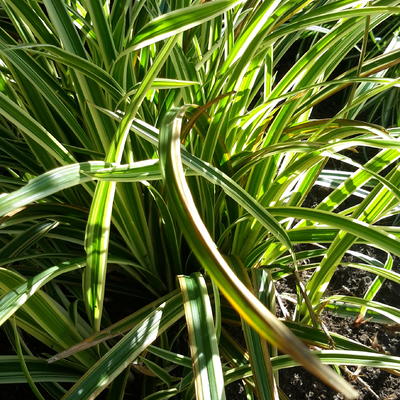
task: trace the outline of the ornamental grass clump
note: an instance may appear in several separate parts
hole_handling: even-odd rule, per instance
[[[386,281],[400,283],[394,260],[400,255],[399,231],[396,224],[400,201],[400,155],[398,98],[400,47],[397,35],[400,1],[268,1],[240,0],[190,1],[4,0],[0,2],[2,25],[0,32],[0,234],[0,319],[9,351],[0,356],[0,383],[27,383],[36,399],[93,399],[105,390],[108,399],[225,399],[225,385],[240,380],[248,399],[285,399],[278,372],[301,364],[318,379],[349,398],[357,398],[357,391],[343,377],[347,365],[381,368],[394,373],[400,371],[400,357],[382,352],[335,333],[324,324],[325,313],[351,317],[360,324],[369,319],[384,324],[400,324],[400,309],[374,300]],[[363,296],[331,294],[329,286],[339,266],[371,273],[373,277]],[[294,290],[285,289],[285,278],[294,280]],[[376,248],[384,258],[365,255]]]

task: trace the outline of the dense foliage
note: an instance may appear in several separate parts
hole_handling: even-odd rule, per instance
[[[357,395],[341,375],[341,365],[371,366],[400,371],[400,358],[383,353],[328,331],[323,322],[324,313],[351,316],[360,323],[369,318],[384,324],[400,323],[400,309],[373,299],[387,280],[400,284],[394,261],[400,254],[400,231],[396,224],[400,201],[399,81],[400,45],[398,34],[400,1],[302,0],[216,0],[212,1],[164,0],[1,0],[0,13],[0,322],[9,351],[0,356],[0,383],[28,383],[35,398],[92,399],[104,391],[108,399],[225,399],[225,385],[241,379],[249,399],[286,399],[279,385],[278,371],[301,364],[321,380],[352,399]],[[338,266],[370,272],[376,276],[363,297],[332,295],[328,288]],[[384,258],[366,255],[376,247]],[[292,291],[282,281],[296,282]]]

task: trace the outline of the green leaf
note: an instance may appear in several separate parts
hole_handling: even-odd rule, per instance
[[[400,364],[400,357],[377,353],[354,351],[332,350],[324,350],[313,352],[324,364],[333,365],[349,365],[370,367],[377,368],[383,368],[399,370]],[[294,366],[297,364],[287,356],[277,356],[272,361],[274,369],[278,370]]]
[[[176,388],[172,388],[170,389],[162,390],[154,393],[150,395],[145,397],[144,400],[166,400],[170,398],[175,397],[179,392],[180,391]]]
[[[186,87],[200,84],[200,82],[194,81],[182,80],[174,79],[162,78],[158,78],[153,81],[152,88],[157,89],[173,89]]]
[[[84,140],[86,133],[71,111],[70,99],[65,94],[55,80],[31,57],[23,51],[26,46],[16,46],[10,38],[0,32],[0,51],[13,67],[19,71],[21,75],[29,81],[47,101],[51,105],[53,110],[60,116],[71,129],[78,138],[83,139],[81,143],[89,143]],[[48,46],[52,48],[57,49],[55,46]]]
[[[364,296],[364,299],[369,301],[374,299],[375,296],[385,281],[385,278],[382,277],[378,275],[371,284],[368,289]],[[388,253],[387,258],[387,259],[383,267],[387,270],[391,270],[393,266],[393,257],[389,254]],[[367,311],[367,307],[362,307],[360,311],[359,318],[358,316],[357,321],[362,321]]]
[[[296,218],[314,221],[327,225],[331,227],[338,228],[355,236],[363,239],[369,243],[373,243],[374,245],[394,254],[400,255],[399,240],[390,234],[388,235],[378,228],[358,220],[319,210],[296,207],[275,207],[273,208],[268,208],[268,210],[272,215]]]
[[[186,276],[179,276],[179,283],[182,291],[186,320],[189,336],[189,341],[192,359],[196,398],[201,399],[225,399],[224,385],[221,361],[219,354],[216,333],[213,321],[212,310],[210,300],[208,296],[206,284],[203,277],[199,273],[190,277]]]
[[[141,360],[145,366],[154,376],[158,378],[163,382],[169,387],[172,383],[178,379],[179,378],[175,378],[168,373],[165,368],[163,368],[159,365],[156,363],[145,358],[141,358]]]
[[[46,234],[57,226],[59,222],[45,222],[34,225],[17,235],[4,246],[0,251],[0,259],[5,259],[14,257],[22,253],[34,245],[37,241],[46,236]]]
[[[177,294],[177,289],[167,295],[159,298],[151,303],[124,318],[99,332],[96,332],[90,336],[86,337],[83,341],[75,344],[66,350],[55,355],[48,359],[48,362],[51,363],[61,359],[69,357],[76,353],[95,346],[100,343],[121,335],[127,331],[132,329],[136,326],[152,312],[155,308],[160,307],[161,304],[169,300]]]
[[[66,313],[58,303],[48,295],[37,288],[32,289],[37,292],[29,297],[30,286],[27,284],[27,280],[18,273],[0,267],[0,287],[3,292],[10,293],[5,299],[3,308],[4,318],[14,312],[21,306],[21,310],[34,320],[35,325],[40,327],[51,338],[53,346],[58,349],[65,349],[82,340],[82,334],[67,316]],[[86,366],[92,365],[97,357],[93,351],[89,350],[76,356],[77,359]],[[39,285],[47,280],[49,275],[45,273],[37,279],[33,280]],[[17,288],[20,292],[15,293],[15,299],[19,301],[21,305],[8,302],[14,295],[12,291]],[[18,311],[17,315],[20,319],[18,325],[24,322],[25,316]],[[80,326],[81,330],[85,332],[85,326]],[[56,274],[59,272],[56,268],[53,272]],[[78,269],[78,265],[70,266]]]
[[[271,352],[267,343],[242,317],[242,328],[249,357],[249,362],[251,366],[255,383],[255,392],[259,398],[274,400],[279,398],[278,395],[277,384],[274,377],[271,364]],[[230,260],[235,269],[235,272],[251,291],[254,293],[255,291],[246,269],[237,257],[231,256]],[[264,288],[257,293],[259,298],[271,311],[274,307],[268,304],[265,297],[272,295],[273,287]],[[252,276],[257,275],[258,270]]]
[[[105,63],[106,68],[109,69],[113,62],[116,56],[116,51],[108,19],[106,17],[103,7],[101,3],[97,1],[85,1],[84,3],[87,8],[94,30],[99,47]]]
[[[259,203],[245,190],[230,177],[218,169],[196,157],[191,154],[182,148],[182,161],[184,165],[195,173],[203,177],[210,182],[219,186],[233,199],[265,227],[284,244],[287,248],[291,248],[291,243],[286,233],[280,225],[263,206]],[[159,133],[157,129],[142,121],[136,119],[133,121],[132,130],[140,136],[154,145],[158,145],[158,135]],[[118,116],[113,116],[118,119]]]
[[[343,304],[345,306],[346,304],[359,306],[364,307],[384,316],[390,319],[396,323],[396,324],[400,324],[400,311],[398,308],[381,303],[375,301],[349,296],[334,295],[336,296],[331,296],[323,300],[323,303]]]
[[[0,299],[0,326],[21,307],[32,296],[44,285],[56,277],[67,272],[75,270],[84,267],[85,263],[83,259],[78,260],[62,262],[60,265],[51,267],[32,278],[27,279],[24,283],[14,288],[6,294]],[[0,276],[7,272],[0,268]]]
[[[32,377],[26,364],[24,355],[22,351],[20,336],[19,332],[16,325],[15,318],[11,318],[11,323],[15,340],[15,345],[17,354],[20,360],[21,368],[26,378],[27,382],[33,393],[38,400],[45,400],[32,378]]]
[[[146,180],[161,179],[161,172],[158,164],[158,160],[150,160],[129,165],[117,165],[100,161],[92,161],[72,164],[49,171],[31,180],[23,187],[15,191],[0,197],[0,216],[5,215],[19,208],[36,201],[40,200],[60,191],[77,185],[86,183],[97,178],[116,181],[120,179],[133,182],[137,181]]]
[[[56,160],[62,164],[72,163],[76,161],[73,157],[63,145],[55,138],[42,126],[25,111],[0,91],[0,113],[17,127],[26,135],[41,146],[42,149],[52,155]]]
[[[252,326],[260,335],[301,363],[311,372],[328,384],[340,391],[345,392],[347,397],[356,398],[356,392],[341,378],[330,370],[322,366],[298,340],[247,288],[237,277],[220,253],[203,223],[198,213],[188,186],[185,180],[184,173],[181,163],[180,140],[181,124],[184,113],[180,109],[169,113],[163,122],[160,135],[160,160],[164,181],[168,183],[168,192],[170,196],[170,206],[173,210],[188,243],[202,265],[218,286],[220,290],[248,324]]]
[[[61,400],[71,400],[79,397],[87,399],[93,399],[100,393],[126,368],[162,333],[179,319],[183,316],[182,298],[179,294],[162,304],[149,314],[134,328],[128,333],[82,376],[70,390],[65,395]]]
[[[95,330],[100,330],[106,281],[109,238],[116,182],[99,182],[96,188],[89,214],[85,236],[85,250],[87,254],[87,265],[83,277],[84,299],[87,312]],[[133,121],[146,94],[176,43],[177,37],[168,40],[156,57],[144,80],[132,100],[124,117],[121,121],[115,134],[105,160],[119,164],[122,158],[127,138]]]
[[[239,4],[245,0],[217,0],[199,5],[193,5],[189,7],[173,11],[156,18],[150,22],[137,34],[128,50],[137,50],[141,48],[157,42],[199,25],[214,18]]]
[[[44,360],[40,358],[29,356],[24,356],[27,367],[34,382],[75,382],[79,377],[82,371],[73,364],[71,363],[61,362],[57,364],[50,365]],[[0,356],[0,384],[11,384],[26,383],[26,378],[22,370],[18,356]]]
[[[344,263],[342,265],[354,268],[359,269],[376,274],[377,275],[382,278],[391,280],[396,283],[400,284],[400,274],[390,270],[390,269],[382,268],[377,266],[366,264]],[[388,266],[391,264],[387,264]]]
[[[323,364],[340,366],[341,365],[350,365],[377,368],[399,370],[400,366],[400,357],[392,356],[384,354],[358,351],[330,350],[323,350],[321,351],[314,351],[313,353]],[[249,366],[244,366],[235,369],[227,370],[225,374],[226,381],[230,383],[238,379],[251,376],[251,371]],[[275,371],[294,367],[299,364],[286,355],[282,355],[272,358],[272,365]]]
[[[43,54],[50,59],[65,65],[93,80],[100,86],[104,88],[117,102],[124,93],[124,91],[116,80],[106,71],[87,59],[79,56],[63,49],[58,47],[45,45],[22,45],[15,48],[22,48],[33,49],[33,51]]]

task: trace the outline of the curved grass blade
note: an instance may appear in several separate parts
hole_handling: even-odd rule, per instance
[[[159,379],[165,384],[169,387],[175,381],[179,379],[179,378],[174,377],[167,372],[167,370],[156,363],[145,358],[141,357],[140,360],[144,365],[150,372],[153,375]]]
[[[76,137],[85,139],[86,133],[71,111],[68,97],[63,92],[61,86],[35,62],[33,58],[26,54],[22,46],[15,46],[13,41],[5,35],[0,32],[0,51],[9,61],[20,73],[24,77],[33,85],[43,97],[51,105],[53,109],[65,122],[69,126]],[[82,140],[82,142],[88,145],[88,141]]]
[[[24,312],[33,320],[35,325],[40,327],[51,339],[52,347],[59,349],[65,349],[82,340],[82,335],[78,329],[59,304],[44,292],[39,290],[27,299],[29,295],[29,285],[25,286],[27,280],[18,273],[0,267],[0,286],[1,290],[7,293],[12,292],[14,288],[22,287],[22,290],[27,287],[20,297],[17,293],[16,300],[21,301],[21,310],[16,314],[23,320],[23,316],[20,311]],[[83,365],[90,366],[96,361],[97,357],[95,352],[89,349],[85,352],[75,356]],[[19,307],[18,304],[11,304],[11,309],[4,308],[5,314],[15,312],[14,307]],[[8,305],[9,298],[7,297],[4,304]],[[46,280],[46,273],[43,277],[44,281]],[[36,280],[39,285],[41,280]],[[84,331],[84,326],[80,328]],[[20,325],[20,320],[17,324]]]
[[[352,305],[348,303],[338,302],[333,303],[327,303],[325,306],[325,310],[331,315],[337,316],[341,318],[349,318],[355,321],[360,311],[360,305]],[[365,316],[365,319],[371,322],[379,324],[389,325],[393,325],[393,320],[385,316],[380,313],[368,309]]]
[[[356,192],[357,188],[361,187],[369,178],[369,174],[364,170],[357,170],[337,186],[337,188],[318,204],[317,208],[326,211],[331,210],[337,207],[352,193]],[[378,173],[397,159],[398,159],[399,155],[398,151],[389,149],[387,150],[383,150],[365,164],[368,169]]]
[[[233,199],[277,238],[289,249],[291,248],[291,242],[287,234],[280,225],[263,206],[259,203],[245,190],[232,179],[223,172],[186,151],[183,147],[182,150],[182,161],[185,166],[195,173],[203,177],[210,182],[221,187],[225,192],[229,196]],[[158,136],[159,134],[158,130],[145,122],[137,119],[133,121],[132,130],[145,140],[155,145],[159,144]],[[114,118],[119,119],[119,117],[111,113]]]
[[[41,146],[43,150],[47,152],[62,164],[67,164],[75,161],[74,157],[68,152],[68,150],[41,125],[24,110],[0,91],[0,110],[1,114],[21,130],[25,134]]]
[[[84,374],[68,392],[63,396],[62,400],[74,400],[78,398],[84,398],[88,400],[92,400],[100,393],[126,368],[162,333],[179,319],[183,316],[182,299],[180,293],[162,304],[149,314],[133,329],[128,333],[110,350]]]
[[[116,184],[115,182],[99,182],[96,188],[89,214],[85,236],[85,249],[87,256],[87,265],[83,277],[83,285],[85,305],[87,312],[95,330],[100,330],[105,289],[108,253],[109,237]],[[105,161],[120,163],[122,158],[126,141],[133,121],[145,96],[178,40],[177,36],[169,39],[157,55],[138,90],[132,100],[124,117],[120,123],[114,136]]]
[[[360,306],[361,308],[364,307],[384,316],[398,324],[400,324],[400,311],[398,308],[381,303],[375,301],[369,300],[364,299],[351,296],[347,296],[335,295],[324,299],[322,303],[322,308],[326,303],[340,304],[347,305],[345,304]]]
[[[176,388],[172,388],[170,389],[162,390],[154,393],[150,395],[145,397],[143,400],[166,400],[170,398],[174,397],[179,394],[179,390]]]
[[[0,327],[9,318],[32,296],[44,285],[59,275],[81,268],[85,266],[85,259],[79,259],[77,260],[62,262],[60,265],[49,268],[32,278],[28,278],[24,283],[12,289],[0,299]],[[0,269],[0,276],[2,276],[2,269]]]
[[[368,301],[373,300],[375,296],[382,286],[386,279],[378,275],[371,284],[368,289],[364,296],[364,299]],[[393,265],[393,257],[389,254],[388,253],[387,258],[383,268],[390,271],[392,269]],[[356,320],[356,324],[357,322],[359,323],[364,320],[365,315],[367,311],[367,307],[365,306],[361,308],[360,313]]]
[[[285,325],[290,328],[290,329],[294,334],[308,345],[313,346],[329,349],[332,345],[326,334],[321,329],[317,329],[310,326],[303,325],[299,323],[288,321],[284,321]],[[376,351],[372,349],[365,345],[361,344],[355,340],[349,339],[337,333],[329,332],[330,339],[333,341],[336,350],[342,350],[370,352],[376,353]]]
[[[158,160],[149,160],[142,162],[135,163],[128,165],[117,165],[100,161],[92,161],[72,164],[49,171],[31,180],[23,187],[15,191],[0,197],[0,216],[4,216],[13,211],[30,203],[37,201],[60,191],[77,185],[86,183],[97,178],[118,181],[120,176],[131,182],[145,180],[161,179],[161,172],[158,164]]]
[[[26,364],[24,354],[23,355],[20,339],[19,334],[16,323],[14,318],[11,319],[11,324],[12,326],[15,339],[15,345],[18,357],[19,357],[20,361],[21,368],[24,374],[28,384],[30,387],[35,396],[38,400],[45,400],[41,393],[35,384],[30,374],[29,369]]]
[[[123,96],[124,91],[117,81],[103,69],[85,58],[77,55],[58,47],[44,44],[38,45],[25,45],[10,47],[17,49],[27,49],[39,53],[52,60],[65,65],[82,74],[96,82],[99,86],[103,88],[117,101]]]
[[[211,304],[208,296],[206,283],[201,275],[198,273],[190,277],[186,276],[179,276],[179,282],[182,292],[187,326],[189,334],[189,341],[192,359],[195,388],[197,399],[206,399],[225,400],[225,394],[221,360],[219,355],[217,338],[213,320]]]
[[[127,50],[119,56],[123,55],[128,51],[137,50],[141,48],[157,42],[199,25],[214,18],[239,4],[245,0],[217,0],[212,2],[208,2],[203,4],[191,6],[170,12],[152,20],[137,34],[134,40]]]
[[[81,368],[77,367],[73,364],[69,362],[61,362],[50,366],[46,361],[40,358],[29,356],[25,356],[25,362],[32,378],[34,382],[74,382],[78,380],[82,372]],[[21,368],[18,356],[0,356],[0,384],[11,384],[26,383],[26,378]]]
[[[377,368],[381,368],[399,370],[400,368],[400,357],[392,356],[384,354],[367,352],[335,350],[324,350],[312,352],[318,359],[325,364],[334,365],[350,365]],[[290,359],[287,355],[275,357],[272,361],[273,368],[277,370],[290,367],[294,367],[297,363]]]
[[[160,160],[164,181],[166,182],[171,202],[169,203],[192,250],[205,269],[218,286],[221,291],[243,318],[263,337],[298,361],[319,378],[337,390],[343,392],[348,398],[355,398],[357,394],[353,388],[331,370],[322,366],[293,334],[257,299],[237,277],[217,249],[215,244],[210,236],[199,215],[184,176],[184,172],[181,163],[180,136],[182,119],[184,115],[184,110],[174,110],[168,114],[162,124],[160,139]]]
[[[115,323],[99,332],[95,333],[84,340],[76,344],[64,351],[55,355],[48,359],[48,362],[51,363],[71,356],[76,353],[92,347],[100,343],[102,343],[108,340],[121,335],[125,332],[137,326],[146,316],[163,303],[169,300],[178,293],[175,291],[160,298],[149,304],[132,314]]]
[[[35,243],[45,236],[51,230],[59,225],[58,220],[53,222],[45,222],[36,224],[32,226],[18,234],[5,245],[0,251],[0,259],[7,259],[15,257],[19,255],[31,247]]]
[[[373,273],[382,278],[390,280],[398,284],[400,284],[400,274],[389,269],[383,268],[376,266],[368,264],[343,263],[344,266],[350,267],[363,270],[369,272]],[[389,263],[388,266],[390,265]]]
[[[315,221],[347,232],[355,236],[363,239],[369,243],[373,243],[376,246],[400,256],[399,240],[395,238],[393,234],[385,235],[382,230],[372,226],[362,221],[319,210],[296,207],[275,207],[273,208],[268,208],[268,210],[272,215],[297,218],[302,219]]]
[[[321,363],[331,365],[350,365],[366,367],[389,369],[399,371],[400,367],[400,357],[393,356],[377,353],[357,351],[331,350],[324,350],[320,351],[314,351],[313,354],[319,359]],[[247,377],[251,376],[251,370],[249,366],[244,366],[237,368],[225,371],[225,379],[227,383],[230,383],[245,376]],[[275,371],[298,366],[299,364],[286,355],[272,357],[272,365]]]
[[[210,182],[221,187],[225,192],[229,196],[233,199],[251,215],[262,225],[276,237],[289,249],[291,248],[291,241],[286,233],[272,215],[246,191],[232,179],[223,172],[186,151],[183,147],[182,150],[182,161],[184,165],[196,174],[200,175]],[[132,124],[132,130],[141,137],[154,145],[158,145],[158,130],[145,122],[135,119]],[[120,120],[119,116],[106,110],[102,110],[114,118]]]

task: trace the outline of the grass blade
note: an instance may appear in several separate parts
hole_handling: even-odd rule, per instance
[[[68,349],[49,358],[47,362],[51,363],[68,357],[76,353],[95,346],[100,343],[121,335],[127,331],[132,329],[145,319],[148,314],[163,303],[169,300],[176,295],[176,291],[160,298],[119,321],[106,328],[99,332],[97,332],[88,337],[83,341],[76,344]]]
[[[26,312],[29,316],[29,318],[33,318],[36,325],[40,326],[44,332],[51,337],[53,346],[58,349],[65,349],[82,340],[81,334],[62,308],[58,303],[44,292],[39,290],[35,293],[24,303],[26,297],[29,293],[29,286],[26,285],[27,280],[18,273],[2,268],[0,270],[0,286],[1,290],[7,293],[12,292],[13,289],[17,287],[27,288],[27,292],[17,297],[22,303],[21,310],[18,311],[17,315],[24,319],[20,311]],[[90,366],[97,358],[94,351],[90,350],[75,356],[83,365]],[[7,313],[6,308],[3,312]],[[19,320],[18,325],[21,325]]]
[[[382,230],[372,226],[362,221],[318,210],[296,207],[276,207],[268,209],[272,214],[277,216],[292,217],[302,219],[307,219],[321,223],[333,227],[338,228],[375,245],[389,252],[400,255],[399,241],[392,236],[384,234]]]
[[[11,321],[12,326],[15,339],[15,343],[17,354],[20,360],[20,362],[21,368],[24,374],[28,384],[30,387],[33,393],[38,400],[45,400],[41,393],[35,384],[32,378],[25,362],[25,358],[23,352],[22,354],[22,349],[20,341],[19,333],[14,318],[12,318]]]
[[[369,287],[367,291],[364,296],[364,299],[368,301],[373,300],[375,296],[385,281],[385,278],[384,278],[380,276],[376,276],[376,277]],[[390,271],[392,269],[393,265],[393,257],[389,254],[388,253],[387,258],[387,259],[384,266],[385,269]],[[360,313],[356,320],[356,322],[361,322],[364,318],[367,311],[367,307],[362,307],[360,311]]]
[[[133,329],[127,334],[108,352],[83,375],[76,383],[65,395],[61,400],[74,400],[78,397],[92,400],[100,393],[126,368],[161,334],[169,327],[179,319],[183,314],[182,300],[180,294],[165,302],[150,313]]]
[[[347,296],[335,295],[336,296],[331,296],[323,300],[326,303],[340,304],[346,306],[346,304],[359,306],[364,307],[384,316],[389,319],[393,320],[396,324],[400,324],[400,311],[398,308],[381,303],[375,301],[369,300],[364,299],[351,296]]]
[[[263,337],[298,361],[319,378],[337,390],[344,392],[347,397],[355,398],[357,394],[351,386],[332,371],[322,366],[293,334],[267,309],[261,303],[236,276],[219,252],[200,218],[185,179],[181,163],[180,144],[181,120],[183,116],[182,110],[171,112],[163,123],[160,138],[160,159],[164,180],[169,183],[168,187],[171,201],[170,205],[191,248],[205,269],[232,305],[247,322]]]
[[[200,274],[196,274],[190,277],[184,276],[179,276],[179,282],[182,292],[185,312],[189,336],[189,342],[191,351],[196,395],[196,399],[212,399],[221,400],[225,399],[225,395],[221,361],[219,356],[218,345],[212,314],[211,304],[208,296],[206,284],[203,277]]]
[[[10,317],[44,285],[56,277],[64,273],[84,267],[86,261],[82,260],[68,261],[60,264],[60,265],[49,268],[41,273],[32,278],[27,279],[24,283],[14,288],[6,294],[0,299],[0,327]],[[0,277],[2,274],[0,269],[0,271]]]
[[[42,126],[25,111],[15,103],[8,98],[7,96],[0,92],[0,111],[2,115],[15,125],[25,134],[41,146],[41,148],[53,156],[56,160],[62,164],[72,163],[76,161],[73,157],[63,145],[55,138]]]
[[[215,0],[215,1],[197,5],[193,5],[189,7],[173,11],[156,18],[147,24],[138,34],[128,50],[136,50],[172,36],[201,24],[214,18],[239,4],[245,0]]]
[[[85,237],[85,250],[87,254],[87,266],[84,273],[83,282],[85,304],[87,312],[95,330],[100,330],[103,307],[107,265],[109,236],[114,197],[116,186],[116,182],[98,182],[90,210]],[[125,145],[132,123],[147,92],[164,64],[177,41],[177,37],[170,38],[158,54],[147,74],[131,102],[127,111],[116,131],[106,158],[106,162],[111,162],[120,163],[123,155]]]
[[[34,382],[75,382],[79,377],[82,371],[78,368],[74,368],[74,364],[70,363],[62,362],[50,366],[46,361],[40,358],[29,356],[25,356],[25,362],[32,378]],[[26,383],[26,378],[21,368],[18,356],[0,356],[0,384],[11,384]]]
[[[31,180],[23,187],[15,191],[0,197],[0,216],[3,216],[19,208],[36,201],[40,200],[65,189],[81,184],[84,184],[97,178],[116,181],[120,179],[132,182],[146,180],[161,179],[161,172],[158,164],[158,160],[150,160],[129,165],[117,165],[100,161],[92,161],[67,165],[47,172]]]

